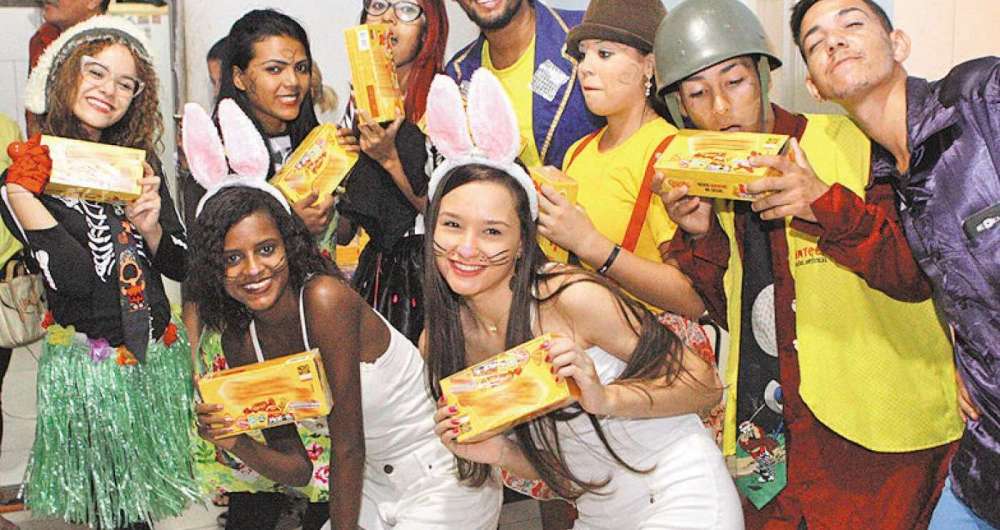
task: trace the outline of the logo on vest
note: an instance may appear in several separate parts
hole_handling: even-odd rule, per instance
[[[816,246],[808,246],[810,247],[801,248],[795,251],[794,260],[794,267],[800,267],[810,265],[826,263],[830,262],[830,259]]]

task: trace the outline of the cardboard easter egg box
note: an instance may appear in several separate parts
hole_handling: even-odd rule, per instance
[[[738,132],[722,132],[681,129],[655,164],[655,168],[664,175],[664,188],[687,186],[689,195],[738,200],[755,200],[758,196],[747,191],[747,186],[751,183],[766,177],[780,175],[768,167],[752,167],[748,160],[753,156],[782,154],[789,139],[788,135]]]
[[[144,174],[143,162],[147,159],[144,150],[46,135],[42,135],[41,143],[49,147],[49,155],[52,161],[52,172],[44,193],[100,202],[126,202],[136,200],[141,194],[140,181]]]
[[[579,187],[577,181],[551,166],[535,166],[527,169],[539,194],[543,185],[551,187],[564,196],[571,204],[576,205]],[[567,263],[569,259],[569,252],[539,234],[537,243],[549,260],[563,263]]]
[[[405,114],[403,100],[393,60],[390,42],[390,27],[385,24],[364,24],[344,30],[347,51],[351,72],[353,95],[358,110],[364,110],[377,122],[392,121]]]
[[[357,154],[346,151],[337,141],[337,128],[331,124],[322,124],[311,131],[298,147],[289,157],[281,169],[271,181],[286,197],[292,203],[298,202],[314,191],[321,197],[332,194],[348,174],[358,159]]]
[[[548,352],[541,345],[554,337],[550,334],[545,334],[441,380],[440,385],[448,404],[457,407],[458,411],[454,416],[463,420],[457,441],[463,443],[477,442],[506,431],[517,425],[571,404],[577,400],[579,391],[575,384],[565,379],[558,381],[551,371],[552,365],[545,361]]]
[[[234,430],[223,437],[228,437],[248,432],[292,423],[306,419],[327,416],[332,408],[332,397],[318,350],[313,350],[212,373],[201,378],[198,383],[199,392],[205,404],[223,404],[222,414],[235,420]]]

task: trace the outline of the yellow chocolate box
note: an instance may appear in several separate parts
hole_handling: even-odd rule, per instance
[[[198,383],[199,392],[204,403],[224,405],[221,414],[234,418],[235,424],[232,431],[223,437],[228,437],[248,432],[293,423],[304,419],[328,416],[332,406],[332,397],[319,351],[314,349],[301,353],[290,355],[209,374],[201,378]]]
[[[577,182],[557,169],[550,166],[536,166],[529,168],[529,173],[539,194],[541,194],[542,185],[550,186],[567,198],[571,204],[576,205],[579,186]],[[539,234],[537,243],[550,261],[565,263],[569,262],[569,252]]]
[[[321,197],[332,194],[344,179],[357,161],[358,156],[345,150],[337,141],[337,128],[331,124],[322,124],[311,131],[271,181],[286,197],[292,203],[298,202],[314,191]]]
[[[356,106],[360,110],[364,110],[377,122],[392,121],[405,114],[402,93],[400,89],[389,42],[389,26],[385,24],[365,24],[346,29],[344,33],[351,72],[353,93]]]
[[[144,150],[52,136],[42,135],[41,144],[49,147],[49,155],[52,161],[52,172],[44,193],[100,202],[128,202],[137,199],[141,193],[140,179],[144,176],[143,162],[147,159]]]
[[[752,201],[759,197],[747,191],[747,185],[760,179],[779,174],[769,168],[751,166],[748,159],[753,156],[776,155],[783,153],[789,137],[785,135],[738,132],[722,132],[681,129],[656,163],[655,168],[664,175],[664,188],[688,186],[688,195],[716,198]]]
[[[541,348],[542,344],[553,338],[553,334],[545,334],[441,380],[440,385],[448,404],[458,408],[457,417],[463,420],[457,441],[463,443],[477,442],[506,431],[515,426],[568,405],[576,401],[580,391],[573,382],[564,379],[557,383],[551,371],[552,365],[544,360],[548,352]]]

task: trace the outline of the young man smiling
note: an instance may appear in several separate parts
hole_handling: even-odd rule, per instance
[[[673,240],[669,255],[692,280],[713,319],[730,330],[730,348],[723,370],[728,397],[723,453],[729,456],[739,489],[748,501],[744,508],[747,528],[787,529],[868,528],[909,530],[926,526],[932,503],[944,480],[948,455],[961,432],[950,346],[929,300],[929,288],[912,257],[895,214],[892,188],[870,176],[870,141],[844,116],[793,114],[768,101],[769,72],[782,64],[769,49],[763,28],[751,11],[737,0],[688,0],[673,10],[659,28],[655,47],[658,87],[674,117],[698,129],[777,133],[792,136],[789,156],[757,157],[750,162],[782,173],[749,185],[750,192],[771,192],[753,202],[713,201],[687,196],[683,186],[663,194],[664,203],[681,232]],[[704,33],[705,28],[728,28],[725,32]]]
[[[457,54],[446,67],[446,73],[464,88],[474,71],[481,67],[491,70],[500,80],[514,105],[521,131],[523,149],[519,157],[526,166],[547,165],[561,167],[565,153],[574,142],[597,128],[602,122],[587,110],[578,82],[576,64],[563,50],[568,31],[580,23],[583,13],[578,11],[556,10],[537,0],[455,0],[481,30],[480,36]]]
[[[900,215],[914,255],[933,286],[935,300],[953,328],[958,371],[964,379],[972,408],[960,446],[951,465],[950,482],[935,513],[932,528],[1000,528],[1000,369],[1000,58],[984,57],[956,66],[943,79],[932,82],[908,76],[903,64],[910,52],[910,39],[903,31],[894,28],[883,12],[869,0],[801,0],[794,8],[790,27],[808,67],[807,87],[815,97],[840,104],[877,145],[873,161],[873,175],[896,186]]]

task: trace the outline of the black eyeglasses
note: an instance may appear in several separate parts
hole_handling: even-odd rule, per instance
[[[387,0],[371,0],[366,3],[365,11],[369,16],[381,16],[392,8],[397,19],[402,22],[408,23],[416,21],[423,13],[423,9],[415,2],[405,0],[396,2],[391,2]]]

